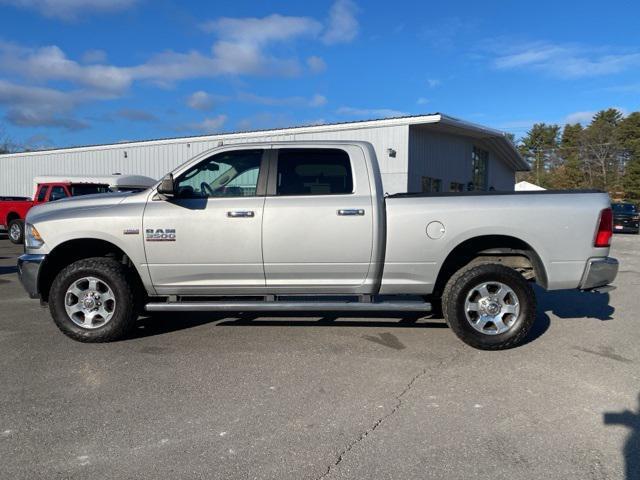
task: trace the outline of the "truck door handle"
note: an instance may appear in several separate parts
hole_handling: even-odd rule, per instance
[[[251,218],[255,216],[255,212],[253,211],[228,211],[227,213],[227,217],[234,218]]]
[[[363,216],[365,213],[364,209],[340,209],[337,211],[337,215],[342,216]]]

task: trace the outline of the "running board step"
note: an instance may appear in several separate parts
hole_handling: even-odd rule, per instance
[[[181,312],[196,311],[214,311],[235,312],[258,311],[264,312],[293,311],[301,312],[306,311],[339,311],[376,312],[385,311],[408,312],[422,312],[427,313],[431,311],[431,304],[427,302],[415,301],[364,302],[350,301],[328,301],[324,302],[318,301],[313,302],[309,301],[231,301],[189,302],[178,302],[150,303],[145,306],[146,311],[152,312],[165,311]]]

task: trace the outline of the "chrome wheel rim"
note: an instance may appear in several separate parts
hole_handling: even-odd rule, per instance
[[[73,322],[80,327],[87,329],[95,329],[106,325],[112,318],[114,314],[116,306],[116,301],[115,296],[110,286],[104,281],[95,277],[84,277],[73,282],[68,288],[65,295],[65,305],[66,313]]]
[[[21,230],[19,225],[14,223],[10,228],[9,233],[10,238],[14,241],[18,241],[20,238],[21,234]]]
[[[520,310],[519,300],[515,292],[508,286],[500,282],[484,282],[471,289],[465,300],[465,314],[468,322],[476,331],[488,335],[496,335],[504,333],[511,329],[519,316]]]

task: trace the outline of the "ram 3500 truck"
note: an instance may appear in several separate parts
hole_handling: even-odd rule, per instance
[[[401,194],[385,196],[374,149],[368,142],[340,142],[261,143],[223,146],[197,156],[145,191],[74,198],[32,208],[26,220],[26,253],[18,261],[20,279],[30,296],[48,303],[52,317],[63,333],[85,343],[121,339],[132,328],[140,312],[226,311],[428,311],[438,303],[451,329],[467,344],[484,349],[504,349],[522,342],[535,320],[535,299],[531,281],[547,289],[593,289],[607,285],[615,278],[619,263],[608,256],[612,229],[612,217],[608,195],[602,193],[488,192],[453,194]]]

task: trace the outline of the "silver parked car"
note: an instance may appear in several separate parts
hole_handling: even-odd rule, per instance
[[[78,341],[95,342],[120,339],[133,325],[142,308],[149,312],[320,310],[343,311],[427,311],[440,305],[450,327],[466,344],[485,349],[504,349],[522,342],[535,320],[535,301],[531,281],[547,289],[592,289],[608,285],[616,277],[618,262],[608,256],[612,228],[610,202],[607,194],[588,192],[477,192],[446,194],[400,194],[385,197],[374,149],[366,141],[263,143],[223,146],[196,156],[147,191],[71,199],[35,207],[28,213],[26,229],[26,254],[19,258],[20,277],[30,296],[48,303],[55,322],[64,333]]]

